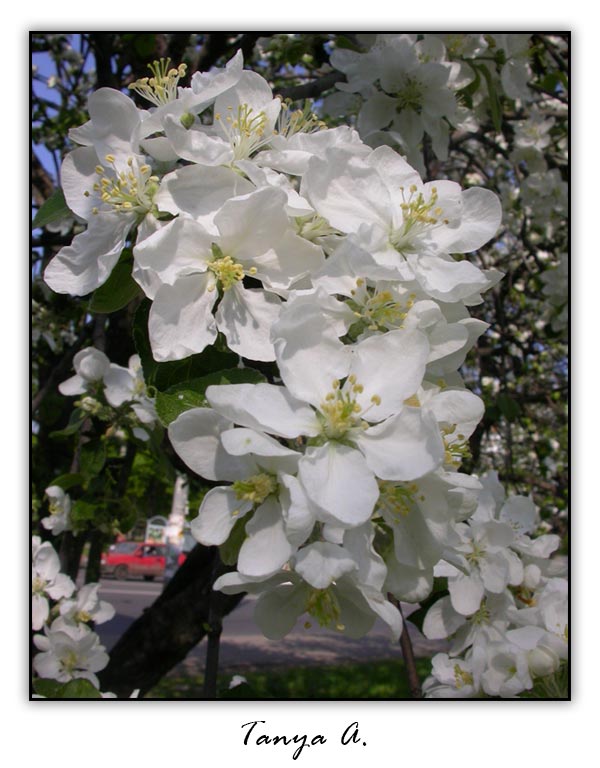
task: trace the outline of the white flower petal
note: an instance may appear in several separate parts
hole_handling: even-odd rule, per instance
[[[469,616],[475,613],[479,608],[485,592],[484,586],[480,578],[476,572],[469,575],[459,574],[454,578],[449,580],[448,585],[452,606],[456,611],[464,616]]]
[[[304,580],[316,589],[325,589],[345,575],[358,570],[358,565],[350,555],[341,547],[328,542],[316,542],[301,549],[297,554],[294,568],[296,572],[300,574]]]
[[[47,599],[40,595],[34,594],[32,597],[32,623],[31,628],[36,631],[41,629],[48,618],[49,612],[49,605]]]
[[[246,527],[248,537],[243,543],[239,553],[237,566],[240,573],[244,576],[259,578],[267,577],[277,572],[288,560],[294,550],[286,535],[283,520],[278,502],[270,497],[259,507]]]
[[[195,539],[205,546],[220,545],[227,540],[236,522],[252,509],[252,503],[248,501],[240,501],[232,487],[219,487],[210,489],[203,499],[199,511],[198,516],[191,521],[191,532]]]
[[[398,330],[370,337],[359,343],[353,349],[353,358],[350,373],[355,375],[358,383],[364,390],[356,395],[357,402],[368,411],[363,417],[370,422],[380,421],[402,410],[404,400],[415,394],[422,382],[429,353],[429,345],[426,336],[420,331]],[[376,404],[372,401],[373,396],[381,401]]]
[[[266,285],[278,288],[286,288],[303,277],[316,273],[324,265],[324,253],[321,247],[299,236],[291,230],[288,230],[277,245],[261,255],[257,255],[253,260],[253,264],[257,270],[256,277]]]
[[[104,378],[105,390],[104,391],[107,402],[114,407],[118,407],[124,403],[134,399],[134,390],[135,380],[131,373],[127,368],[111,363],[109,369]]]
[[[223,332],[231,349],[247,359],[262,361],[271,361],[275,359],[275,351],[270,340],[270,328],[279,316],[281,305],[279,297],[259,289],[247,289],[240,285],[236,285],[225,292],[217,310],[216,319],[219,330]]]
[[[285,209],[287,197],[281,188],[265,187],[249,194],[226,202],[215,216],[214,220],[220,234],[219,244],[225,254],[242,261],[252,260],[278,244],[289,226],[289,222]]]
[[[381,480],[414,480],[437,468],[442,462],[444,455],[444,447],[435,420],[428,414],[419,409],[405,406],[401,412],[355,436],[355,442],[365,456],[368,466]]]
[[[292,316],[283,314],[273,328],[272,333],[281,377],[289,390],[294,396],[318,408],[332,389],[333,382],[346,376],[351,362],[351,348],[343,344],[338,337],[338,329],[334,323],[329,324],[317,304],[305,309],[304,318],[298,318],[296,313]]]
[[[481,270],[467,260],[455,261],[451,258],[443,258],[439,255],[431,254],[422,254],[416,255],[408,253],[407,259],[419,283],[425,292],[437,300],[445,302],[454,302],[459,301],[487,287],[487,279]]]
[[[276,440],[261,432],[247,428],[236,428],[225,431],[221,434],[221,441],[226,451],[232,455],[237,456],[248,454],[262,457],[289,458],[293,460],[299,458],[300,454],[292,449],[286,447]]]
[[[230,168],[220,167],[211,167],[193,164],[186,166],[164,176],[159,190],[153,199],[159,210],[175,215],[186,214],[213,231],[217,231],[213,224],[215,215],[227,201],[234,197],[250,193],[255,189],[252,184]]]
[[[444,639],[450,636],[460,627],[465,623],[465,617],[454,609],[449,596],[445,596],[436,601],[427,612],[423,624],[423,634],[429,639]]]
[[[462,192],[462,208],[460,224],[458,229],[441,228],[438,233],[445,236],[446,242],[441,242],[436,236],[436,241],[443,249],[453,253],[466,253],[474,251],[480,248],[491,239],[497,232],[502,220],[502,207],[498,195],[486,188],[473,187]]]
[[[76,215],[88,221],[93,217],[92,209],[98,205],[98,196],[93,193],[93,186],[97,181],[96,167],[99,161],[96,151],[91,147],[77,148],[66,155],[61,167],[61,184],[67,205]]]
[[[94,144],[102,163],[106,154],[110,153],[122,155],[126,158],[134,153],[131,143],[134,132],[140,122],[142,113],[137,107],[133,100],[117,89],[105,87],[92,92],[88,100],[88,110],[93,128]]]
[[[133,249],[134,257],[138,266],[143,270],[152,270],[159,278],[162,283],[172,285],[179,277],[207,271],[207,261],[212,260],[211,245],[215,238],[200,224],[190,218],[179,216],[146,238]]]
[[[357,232],[361,224],[373,225],[377,224],[384,229],[388,229],[391,219],[391,206],[389,191],[376,170],[351,152],[332,147],[326,154],[326,162],[319,158],[314,158],[309,162],[308,169],[302,181],[301,192],[322,216],[327,219],[332,226],[346,233]]]
[[[319,433],[319,425],[313,410],[287,392],[284,387],[263,383],[257,384],[238,384],[211,386],[206,389],[206,397],[212,407],[226,418],[238,425],[269,432],[278,436],[292,438],[302,435],[313,436]]]
[[[279,476],[280,490],[279,495],[281,507],[281,513],[284,521],[286,535],[291,544],[297,547],[304,543],[313,531],[316,518],[316,512],[314,507],[311,503],[297,477],[289,474],[282,474]]]
[[[89,382],[84,379],[80,376],[76,374],[76,375],[59,384],[58,388],[60,393],[65,396],[74,396],[85,392],[89,383]]]
[[[362,525],[370,517],[379,494],[379,488],[373,475],[360,452],[348,446],[330,442],[323,446],[308,448],[299,465],[298,476],[309,497],[320,509],[320,517],[323,521],[347,527]]]
[[[148,326],[150,341],[154,358],[158,361],[180,360],[195,353],[201,352],[217,338],[217,331],[212,309],[217,298],[217,290],[208,290],[215,284],[212,275],[206,273],[182,277],[172,285],[164,285],[158,290],[150,310]]]
[[[274,640],[280,640],[294,628],[298,617],[305,612],[308,598],[308,587],[304,584],[293,584],[283,584],[260,595],[254,610],[254,620],[263,634],[268,638]]]
[[[134,222],[135,214],[119,214],[111,212],[101,212],[91,218],[88,229],[75,236],[71,244],[62,248],[56,256],[49,263],[44,273],[44,281],[57,293],[65,293],[75,296],[84,296],[97,288],[107,280],[125,245],[127,235]]]
[[[220,137],[211,135],[203,125],[195,125],[188,129],[184,127],[179,116],[166,114],[163,119],[163,125],[166,136],[176,154],[183,159],[202,166],[213,166],[228,165],[233,159],[233,150],[229,142]]]
[[[434,578],[432,569],[421,569],[399,563],[394,557],[389,557],[386,564],[388,569],[384,590],[391,592],[399,600],[414,603],[424,600],[431,594]]]
[[[174,449],[191,470],[208,480],[223,480],[234,481],[252,474],[256,467],[255,463],[247,456],[236,457],[229,455],[222,446],[220,436],[223,431],[231,428],[231,423],[224,417],[209,408],[194,408],[179,415],[168,427],[168,435]]]

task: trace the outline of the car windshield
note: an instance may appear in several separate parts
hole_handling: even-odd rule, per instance
[[[119,554],[124,554],[133,553],[139,545],[139,543],[133,542],[120,542],[115,544],[111,548],[111,552]]]

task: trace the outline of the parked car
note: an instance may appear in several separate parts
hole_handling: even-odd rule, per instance
[[[152,542],[142,542],[123,541],[111,545],[107,553],[103,553],[101,559],[101,572],[103,576],[111,575],[118,579],[125,579],[136,576],[142,576],[145,580],[152,581],[155,577],[164,575],[166,556],[166,545]],[[185,561],[186,554],[182,552],[179,556],[179,566]]]

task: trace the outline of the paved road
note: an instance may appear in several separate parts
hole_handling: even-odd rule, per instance
[[[224,619],[220,650],[221,668],[236,671],[242,671],[254,666],[318,664],[400,658],[399,645],[390,642],[387,627],[384,623],[378,620],[370,634],[361,640],[353,640],[337,633],[314,627],[309,630],[304,629],[302,619],[288,636],[279,642],[270,641],[261,634],[254,623],[252,615],[256,598],[248,596],[233,612]],[[106,579],[101,581],[100,595],[115,607],[116,615],[110,622],[97,626],[97,631],[109,651],[124,631],[158,595],[163,587],[159,582],[123,581]],[[443,648],[443,644],[427,640],[412,626],[413,647],[417,656],[429,656]],[[205,640],[192,651],[181,665],[183,671],[196,672],[202,667],[205,651]]]

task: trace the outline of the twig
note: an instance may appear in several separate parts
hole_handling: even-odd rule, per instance
[[[402,632],[400,638],[400,644],[404,661],[410,691],[412,699],[422,699],[422,692],[420,680],[417,672],[415,658],[411,639],[408,631],[408,627],[403,615],[400,602],[393,597],[392,593],[388,593],[388,598],[392,604],[396,606],[402,618],[403,626]]]
[[[53,369],[45,382],[40,388],[32,400],[31,409],[32,415],[36,412],[50,390],[53,389],[58,380],[67,373],[72,363],[73,358],[77,351],[79,350],[89,334],[89,328],[86,326],[79,335],[73,345],[66,350],[61,359]]]

